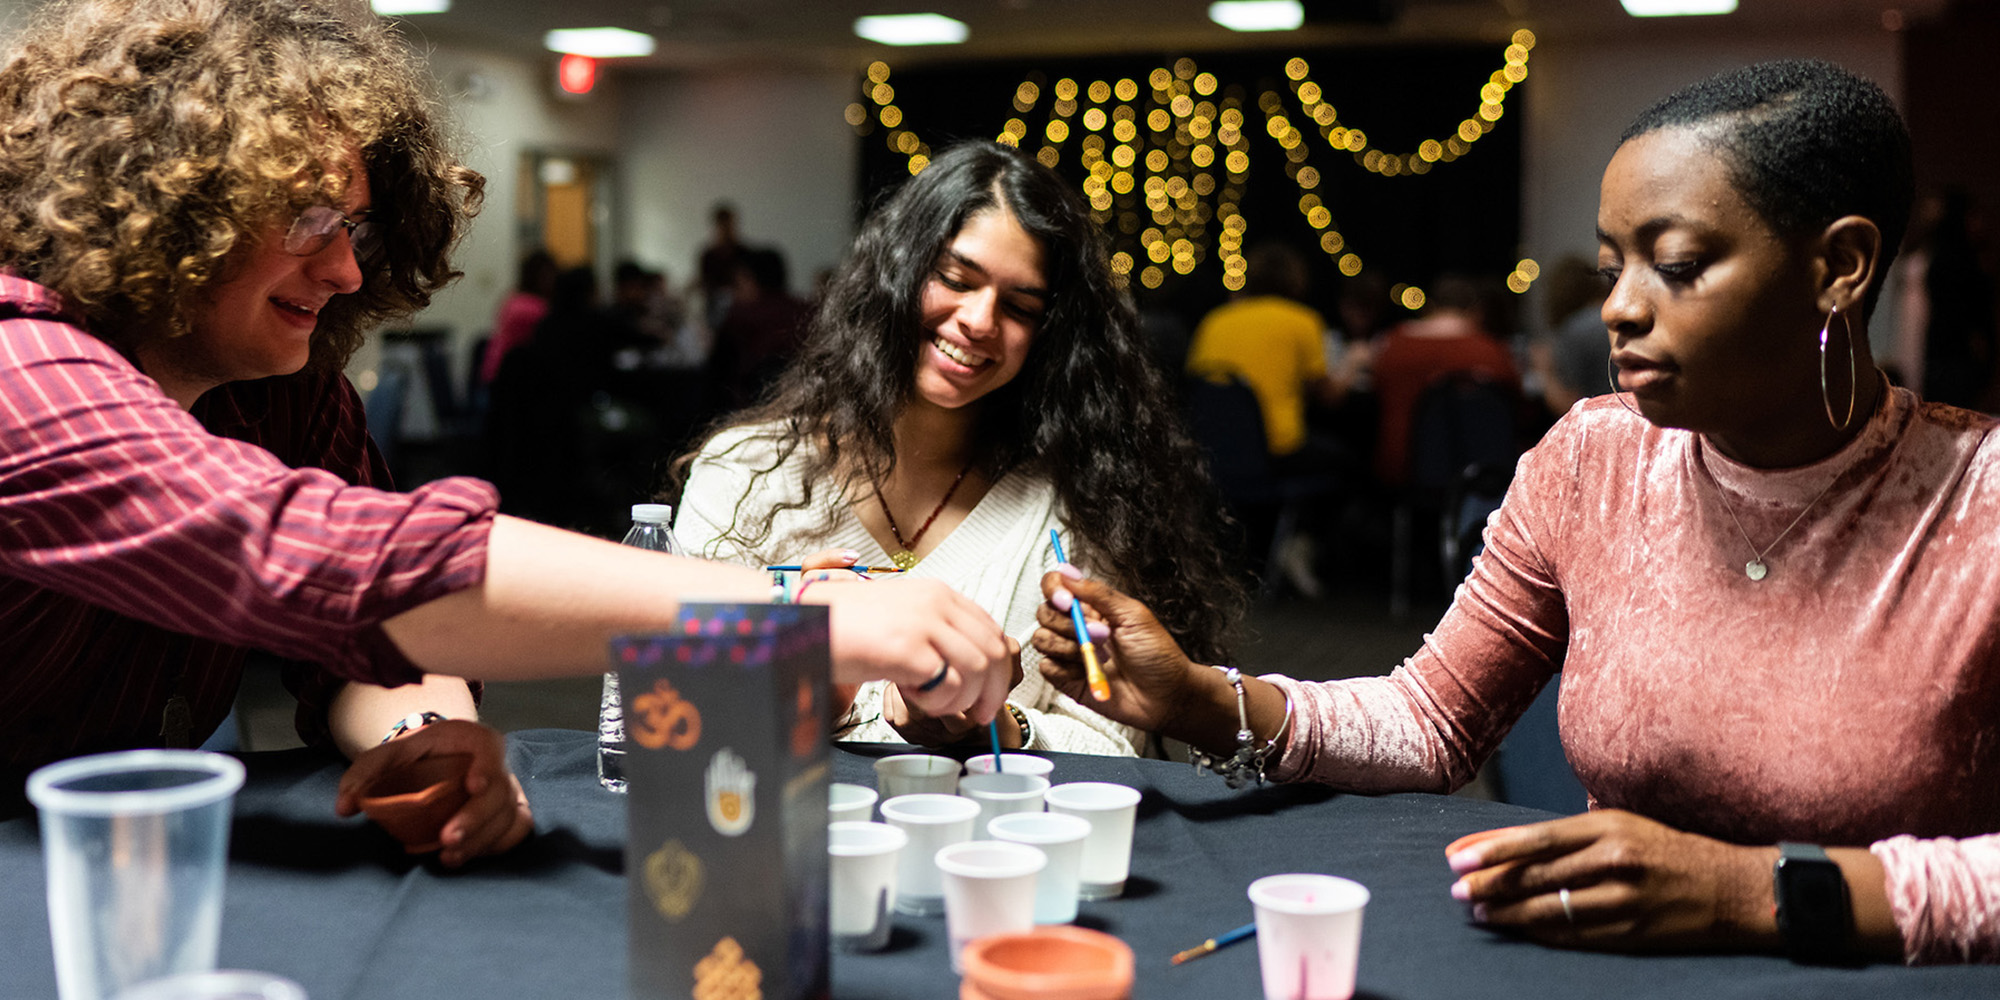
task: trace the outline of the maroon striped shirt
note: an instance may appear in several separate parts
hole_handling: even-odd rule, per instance
[[[489,484],[469,479],[445,479],[408,493],[385,492],[387,473],[367,436],[359,398],[339,374],[305,374],[218,387],[185,413],[122,354],[67,319],[54,292],[26,281],[0,275],[0,747],[10,780],[43,763],[84,752],[161,744],[162,711],[176,690],[191,703],[197,741],[225,716],[236,693],[245,646],[317,663],[337,677],[397,685],[421,677],[379,628],[384,618],[483,581],[487,536],[498,499]]]

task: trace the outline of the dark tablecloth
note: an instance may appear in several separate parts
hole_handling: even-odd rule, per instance
[[[1244,888],[1257,876],[1286,871],[1316,871],[1352,877],[1370,887],[1358,980],[1362,998],[1796,997],[2000,997],[2000,967],[1816,969],[1765,956],[1623,956],[1566,951],[1508,939],[1467,923],[1463,907],[1450,899],[1443,846],[1460,834],[1549,815],[1493,802],[1427,795],[1351,796],[1303,786],[1231,792],[1217,779],[1165,762],[1055,755],[1054,781],[1110,780],[1143,790],[1130,881],[1124,899],[1084,904],[1078,923],[1119,935],[1137,956],[1136,998],[1254,998],[1260,995],[1254,940],[1177,968],[1168,955],[1252,919]],[[624,803],[596,786],[590,733],[536,730],[510,737],[512,761],[537,811],[537,834],[515,852],[452,872],[406,857],[379,829],[330,813],[341,763],[310,750],[246,755],[249,778],[237,802],[225,903],[221,965],[274,971],[302,982],[314,1000],[432,997],[617,998],[625,994]],[[32,818],[0,825],[0,997],[55,997],[38,835]],[[845,1000],[942,1000],[958,993],[946,957],[943,918],[900,917],[890,949],[880,954],[835,956],[834,995]],[[867,755],[836,750],[834,778],[873,785]]]

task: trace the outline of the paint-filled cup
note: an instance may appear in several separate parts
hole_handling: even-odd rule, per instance
[[[899,856],[910,838],[903,830],[884,823],[841,821],[828,825],[830,864],[829,885],[830,933],[835,946],[851,951],[875,951],[887,946],[891,932],[891,912],[896,893]]]
[[[1022,812],[995,817],[988,825],[987,832],[995,840],[1026,844],[1042,850],[1048,863],[1038,877],[1034,919],[1037,924],[1067,924],[1076,918],[1078,906],[1078,875],[1084,842],[1091,830],[1091,823],[1079,816],[1046,812]]]
[[[1128,876],[1134,825],[1140,793],[1132,787],[1106,782],[1079,782],[1052,786],[1044,795],[1048,811],[1082,817],[1091,823],[1092,830],[1084,843],[1079,870],[1079,898],[1085,900],[1111,899],[1121,895]]]
[[[951,758],[924,754],[904,754],[880,758],[874,765],[881,801],[912,794],[955,794],[961,770],[957,761]]]
[[[979,811],[978,803],[956,795],[936,794],[914,794],[885,799],[880,806],[884,821],[906,833],[909,841],[899,855],[895,904],[897,912],[920,916],[939,915],[945,910],[942,876],[934,860],[937,851],[946,846],[972,839],[974,823]]]
[[[828,808],[829,822],[841,822],[846,821],[865,822],[871,820],[878,797],[876,790],[863,785],[835,782],[828,785],[829,804]]]
[[[1054,769],[1054,762],[1048,758],[1022,753],[1003,753],[1000,759],[1002,766],[999,770],[1005,773],[1029,774],[1048,777]],[[989,773],[995,771],[993,755],[989,753],[974,756],[967,759],[965,767],[967,774]]]
[[[1049,787],[1047,779],[1036,775],[1005,773],[981,773],[964,775],[959,784],[959,794],[980,804],[981,810],[975,822],[975,836],[983,836],[991,820],[999,816],[1014,813],[1043,811],[1044,795]]]
[[[1032,846],[998,841],[974,840],[949,845],[937,851],[934,861],[943,876],[949,948],[953,972],[962,972],[961,951],[968,942],[995,934],[1032,930],[1036,877],[1046,864],[1044,853]]]
[[[1249,885],[1248,895],[1254,909],[1261,974],[1265,1000],[1346,1000],[1354,994],[1363,914],[1370,892],[1358,882],[1324,874],[1280,874],[1260,878]]]
[[[144,983],[118,995],[117,1000],[308,1000],[307,993],[297,982],[271,973],[240,970],[224,970],[173,976]]]
[[[214,970],[218,946],[224,873],[232,800],[246,773],[240,761],[220,754],[183,750],[135,750],[82,757],[45,766],[29,776],[26,793],[39,810],[47,877],[47,901],[59,993],[62,1000],[108,1000],[134,984],[166,976]]]

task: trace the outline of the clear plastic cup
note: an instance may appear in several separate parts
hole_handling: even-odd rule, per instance
[[[1260,878],[1249,885],[1248,895],[1254,909],[1261,974],[1265,1000],[1346,1000],[1354,994],[1363,911],[1370,895],[1365,886],[1348,879],[1322,874],[1280,874]]]
[[[856,821],[865,822],[871,820],[878,797],[876,790],[866,786],[839,782],[828,784],[829,805],[828,810],[830,822]]]
[[[829,824],[830,875],[829,880],[830,934],[836,946],[849,951],[875,951],[886,946],[891,936],[891,912],[896,892],[899,855],[910,839],[901,829],[884,823],[843,821]]]
[[[1078,911],[1078,875],[1084,841],[1091,831],[1091,824],[1081,817],[1066,814],[1043,812],[1021,812],[996,817],[988,823],[987,832],[993,839],[1031,845],[1043,851],[1048,863],[1038,877],[1034,918],[1036,924],[1067,924],[1075,919]]]
[[[239,970],[225,970],[173,976],[144,983],[118,995],[117,1000],[309,1000],[305,990],[292,980],[269,973]]]
[[[225,755],[187,750],[135,750],[82,757],[45,766],[29,776],[26,793],[39,810],[47,877],[47,902],[61,1000],[109,1000],[128,987],[155,978],[214,970],[219,937],[224,870],[232,801],[244,778],[243,764]]]
[[[968,942],[995,934],[1032,930],[1036,879],[1047,860],[1037,847],[1000,841],[972,840],[946,846],[937,851],[933,861],[942,873],[951,964],[954,973],[962,973],[961,951]]]
[[[882,801],[909,794],[955,794],[961,771],[959,763],[952,758],[925,754],[905,754],[881,758],[873,764]]]
[[[934,858],[940,848],[973,838],[973,825],[979,811],[977,802],[954,795],[924,793],[885,799],[880,808],[883,820],[908,834],[909,842],[899,856],[895,907],[897,912],[920,916],[931,916],[945,912],[942,876]]]
[[[1053,786],[1044,794],[1048,811],[1079,816],[1090,821],[1093,830],[1085,840],[1079,871],[1079,898],[1086,900],[1114,899],[1122,894],[1128,876],[1136,808],[1141,796],[1137,788],[1105,782],[1076,782]]]
[[[1023,812],[1039,812],[1043,810],[1045,793],[1049,787],[1047,779],[1036,775],[1007,773],[982,773],[965,775],[959,782],[959,794],[980,803],[980,813],[975,822],[975,836],[983,836],[991,820],[1001,815]]]

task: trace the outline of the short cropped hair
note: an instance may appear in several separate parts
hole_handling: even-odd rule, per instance
[[[0,268],[55,289],[95,334],[122,348],[187,333],[203,288],[228,277],[229,259],[310,205],[337,203],[350,182],[346,169],[358,152],[373,193],[371,218],[385,226],[384,250],[363,265],[364,283],[356,294],[336,296],[320,314],[309,366],[340,368],[370,329],[425,308],[434,292],[458,275],[448,259],[478,206],[484,179],[448,154],[425,70],[392,28],[355,0],[55,0],[15,40],[0,70]]]
[[[1727,158],[1731,180],[1754,210],[1781,236],[1801,236],[1816,232],[1840,217],[1854,215],[1870,218],[1883,233],[1884,254],[1871,302],[1908,229],[1914,190],[1910,136],[1893,102],[1876,84],[1830,63],[1813,59],[1761,63],[1716,75],[1671,94],[1640,115],[1623,133],[1620,143],[1669,127],[1692,127]]]

